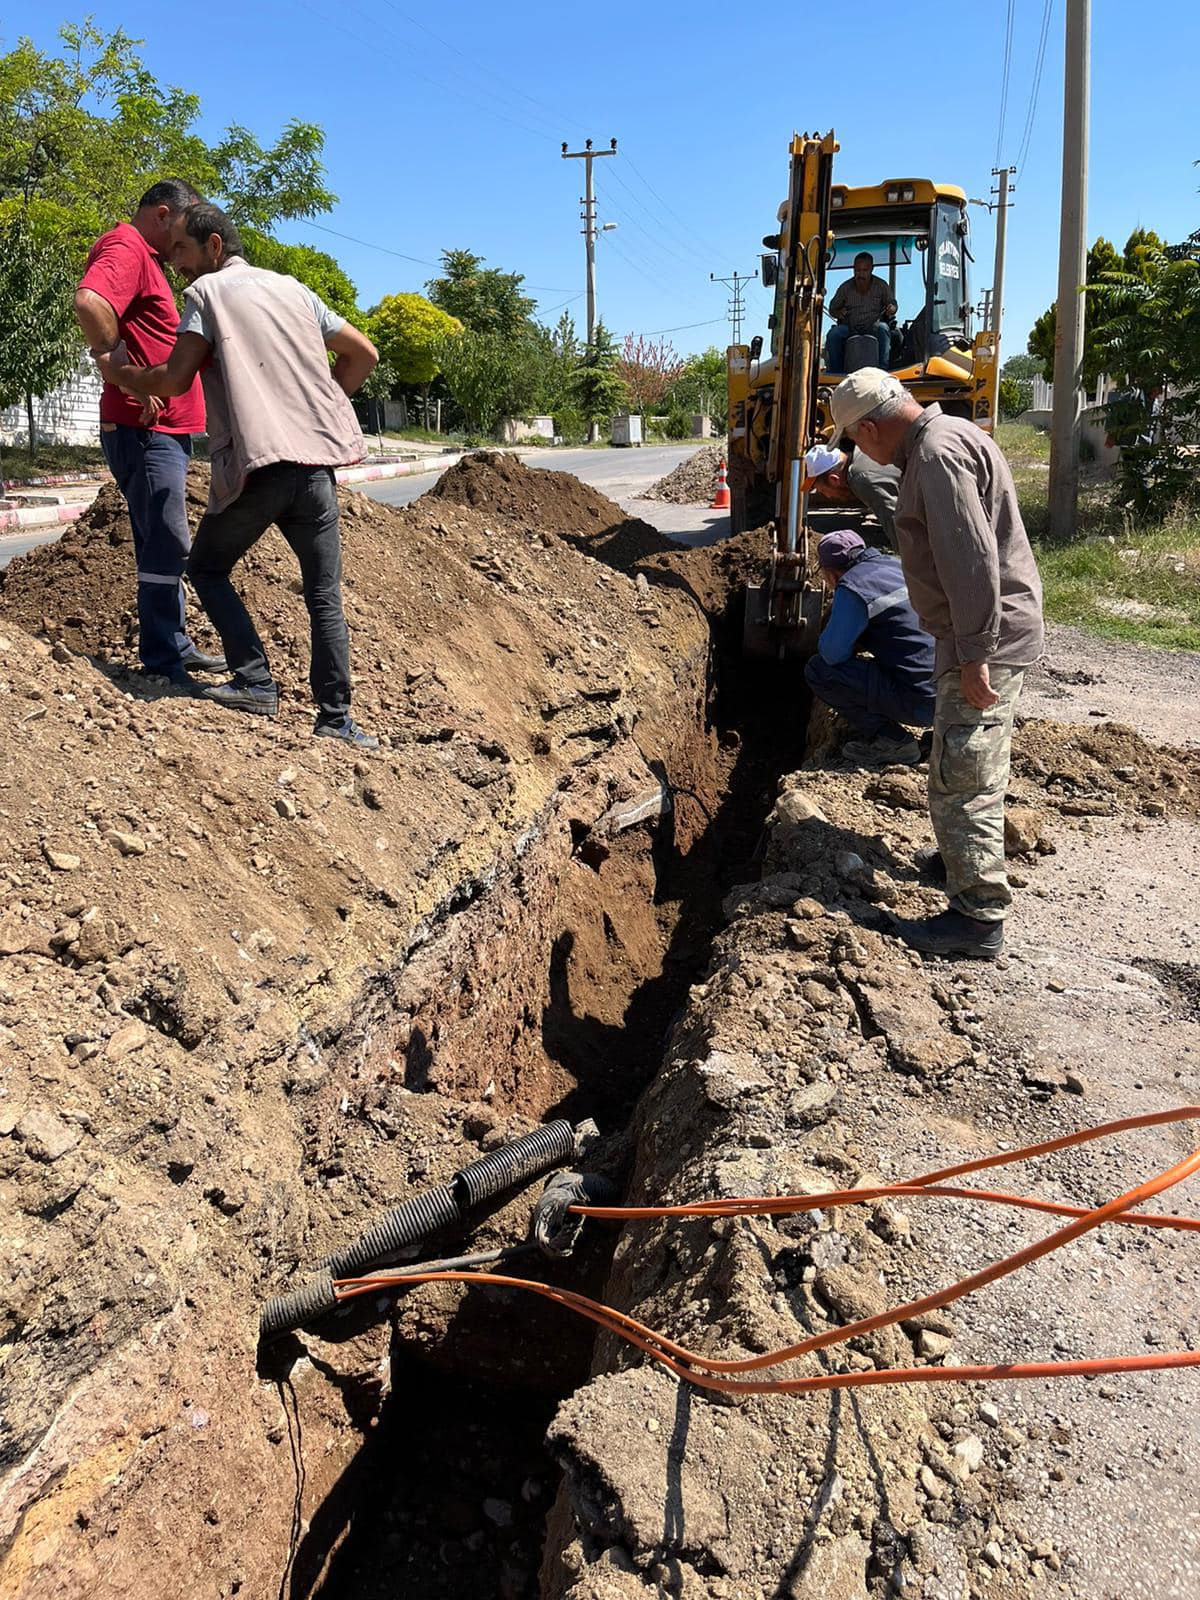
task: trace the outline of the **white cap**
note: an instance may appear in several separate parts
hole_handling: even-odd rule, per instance
[[[822,443],[814,445],[807,450],[804,456],[804,461],[806,476],[810,482],[822,476],[842,463],[844,452]]]
[[[840,433],[853,426],[885,401],[906,394],[904,387],[892,374],[878,368],[864,366],[845,378],[832,393],[831,408],[834,425]]]

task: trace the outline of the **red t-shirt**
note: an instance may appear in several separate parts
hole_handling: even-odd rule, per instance
[[[175,345],[179,316],[159,258],[134,226],[123,222],[98,240],[90,252],[80,287],[90,289],[108,301],[117,316],[119,335],[125,342],[132,365],[150,367],[166,361]],[[205,412],[201,385],[198,376],[185,393],[168,399],[154,426],[154,431],[191,434],[205,431]],[[100,421],[139,426],[140,403],[109,383],[104,384],[100,408]]]

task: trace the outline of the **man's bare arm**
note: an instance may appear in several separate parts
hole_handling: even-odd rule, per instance
[[[119,343],[118,319],[112,306],[103,296],[88,288],[76,289],[74,300],[74,310],[82,332],[92,354],[98,354],[110,351]]]
[[[326,339],[326,345],[337,357],[333,369],[333,378],[348,396],[354,395],[377,364],[379,357],[375,345],[361,332],[347,321],[336,334]]]
[[[123,344],[108,354],[97,356],[97,365],[106,380],[139,395],[177,396],[187,392],[209,353],[210,345],[200,334],[190,333],[179,334],[168,361],[147,369],[129,365]]]

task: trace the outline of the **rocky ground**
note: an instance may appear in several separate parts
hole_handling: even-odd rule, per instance
[[[921,963],[887,933],[887,912],[935,910],[941,896],[921,884],[913,852],[929,841],[920,773],[847,774],[828,744],[785,780],[769,824],[763,877],[729,896],[729,924],[671,1042],[666,1068],[642,1103],[631,1204],[816,1190],[884,1180],[1050,1137],[1074,1127],[1193,1100],[1200,1045],[1194,904],[1200,869],[1200,753],[1156,748],[1126,727],[1087,719],[1083,728],[1027,720],[1016,737],[1009,842],[1018,894],[1006,958],[996,965]],[[1200,1469],[1190,1374],[729,1399],[697,1394],[602,1347],[595,1380],[561,1407],[550,1435],[565,1474],[544,1573],[547,1590],[577,1599],[666,1593],[745,1600],[789,1594],[855,1600],[896,1591],[942,1600],[1055,1593],[1092,1599],[1194,1593],[1200,1566],[1200,1520],[1190,1513]],[[610,1290],[618,1304],[694,1348],[745,1356],[930,1292],[1049,1230],[1048,1220],[928,1202],[832,1210],[809,1218],[638,1224],[622,1235]],[[1110,1229],[945,1312],[852,1343],[846,1367],[993,1362],[1197,1347],[1200,1324],[1189,1296],[1191,1238]],[[1195,1141],[1174,1127],[1046,1160],[998,1185],[1092,1206],[1176,1160]],[[1195,1210],[1195,1182],[1174,1196],[1168,1209]],[[1052,672],[1032,692],[1054,692]]]
[[[928,836],[920,772],[850,773],[819,718],[809,729],[794,673],[736,664],[730,599],[762,560],[761,536],[685,552],[578,482],[489,454],[468,458],[404,512],[342,495],[358,718],[382,736],[377,758],[310,739],[304,614],[291,555],[274,533],[245,562],[244,585],[286,691],[278,724],[248,723],[133,677],[129,527],[111,488],[60,543],[14,563],[0,586],[0,719],[9,753],[0,795],[0,1231],[14,1246],[0,1263],[0,1600],[130,1596],[529,1597],[970,1597],[1194,1595],[1200,1558],[1199,1463],[1190,1374],[957,1389],[944,1385],[728,1401],[682,1387],[524,1297],[432,1286],[257,1351],[258,1304],[403,1197],[549,1116],[596,1117],[606,1135],[597,1158],[639,1201],[839,1187],[1028,1142],[1076,1125],[1196,1097],[1200,754],[1190,743],[1188,671],[1056,636],[1016,740],[1009,836],[1018,894],[1007,956],[996,967],[924,965],[887,933],[887,916],[940,903],[912,863]],[[945,1283],[1044,1230],[1042,1220],[926,1202],[781,1219],[597,1228],[579,1260],[549,1270],[706,1350],[757,1352]],[[1194,1346],[1188,1237],[1111,1230],[946,1313],[854,1343],[855,1367]],[[1092,1204],[1179,1155],[1188,1133],[1171,1129],[1043,1162],[1012,1185]],[[519,1197],[480,1223],[475,1248],[521,1237],[529,1204]]]
[[[725,458],[725,445],[707,445],[697,450],[695,454],[675,468],[645,492],[643,498],[682,505],[711,505],[717,487],[719,466]]]

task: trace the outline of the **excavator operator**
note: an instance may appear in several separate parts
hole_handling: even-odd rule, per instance
[[[877,340],[879,349],[878,367],[887,369],[893,338],[892,324],[897,314],[897,306],[890,283],[874,274],[874,257],[864,250],[854,258],[852,277],[841,284],[834,295],[829,310],[835,325],[830,328],[826,341],[826,371],[842,374],[845,370],[845,345],[853,335],[871,335]]]

